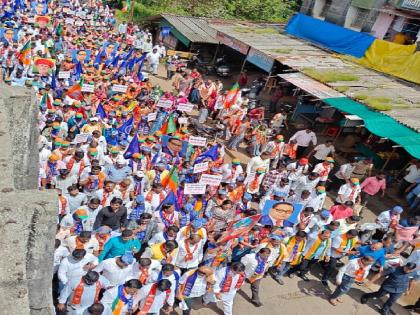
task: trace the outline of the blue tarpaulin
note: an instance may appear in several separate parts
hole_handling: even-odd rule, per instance
[[[375,39],[373,36],[363,33],[358,32],[338,26],[334,24],[319,20],[300,13],[291,18],[286,28],[287,33],[296,37],[307,40],[339,53],[353,56],[358,58],[362,58]]]

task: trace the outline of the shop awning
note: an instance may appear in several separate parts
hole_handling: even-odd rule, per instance
[[[418,159],[420,159],[420,134],[417,132],[399,123],[390,117],[378,112],[372,110],[367,107],[366,106],[348,98],[338,97],[340,98],[333,98],[323,99],[324,102],[344,112],[361,117],[364,121],[365,127],[372,133],[378,136],[389,139],[403,147],[409,154]]]

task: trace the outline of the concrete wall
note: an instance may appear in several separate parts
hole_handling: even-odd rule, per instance
[[[38,138],[37,118],[38,110],[37,106],[32,100],[31,91],[23,88],[11,88],[0,84],[0,236],[0,246],[1,250],[0,261],[0,314],[27,315],[45,315],[53,313],[51,287],[55,231],[56,227],[55,214],[57,203],[56,193],[52,191],[39,191],[37,187],[39,163],[37,142]]]

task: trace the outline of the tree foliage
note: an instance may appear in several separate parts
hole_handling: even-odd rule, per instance
[[[134,20],[140,22],[146,17],[163,13],[170,13],[182,15],[201,16],[217,18],[236,19],[273,22],[285,22],[297,8],[299,0],[203,0],[137,0],[134,9]],[[127,18],[127,13],[123,14],[119,13],[118,16],[121,20]]]

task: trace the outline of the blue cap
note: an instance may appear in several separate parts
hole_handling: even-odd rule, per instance
[[[281,235],[271,233],[270,235],[269,233],[269,238],[276,240],[281,240],[283,239]]]
[[[126,140],[122,140],[121,142],[120,140],[120,145],[125,146],[127,146],[129,144]]]
[[[252,195],[247,192],[245,192],[243,196],[243,198],[245,198],[247,200],[251,200],[252,199]]]
[[[227,191],[223,189],[219,189],[217,193],[223,195],[227,195]]]
[[[392,211],[397,213],[400,214],[403,212],[403,208],[400,206],[397,206],[393,207]]]
[[[143,152],[151,152],[151,148],[146,146],[142,146],[141,149]]]
[[[330,214],[331,213],[327,210],[325,209],[321,211],[320,215],[325,218],[328,218]]]
[[[153,147],[154,149],[159,150],[163,147],[159,144],[155,144]]]
[[[136,198],[136,202],[138,203],[142,203],[146,200],[145,199],[143,195],[137,195]]]
[[[133,254],[130,252],[126,252],[125,254],[121,256],[121,261],[126,264],[128,264],[128,265],[133,263],[134,259]]]
[[[193,226],[196,230],[197,229],[201,228],[204,224],[203,220],[199,218],[198,218],[194,220],[193,220],[191,224],[192,224],[192,228]]]
[[[285,192],[277,190],[274,190],[274,196],[279,197],[287,197],[287,194]]]
[[[239,182],[245,181],[245,177],[241,175],[239,175],[236,179],[236,181],[241,181]]]

